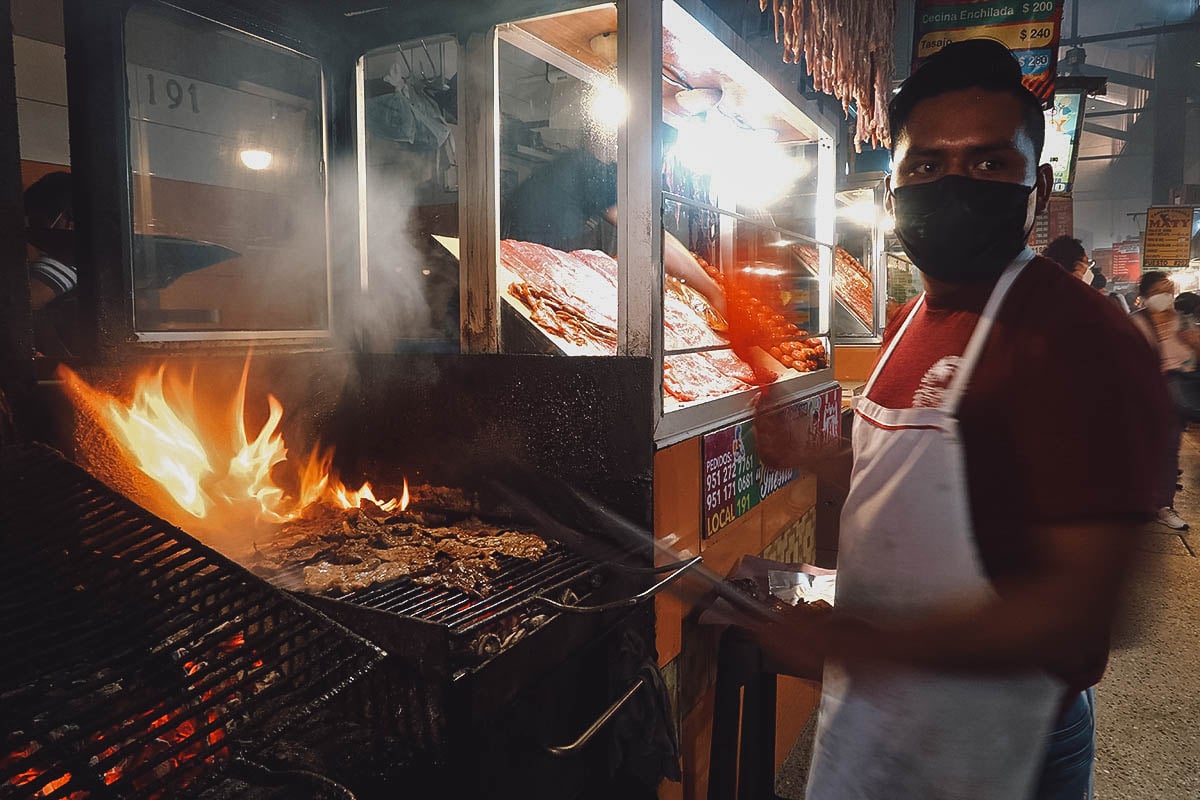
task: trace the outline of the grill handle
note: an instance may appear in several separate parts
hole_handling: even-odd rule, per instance
[[[702,562],[702,556],[696,556],[681,562],[675,571],[653,585],[633,596],[597,605],[573,605],[562,603],[541,595],[536,596],[531,600],[564,613],[583,614],[595,614],[618,609],[634,607],[653,597]]]
[[[589,742],[633,697],[645,684],[643,678],[638,678],[622,696],[613,703],[594,721],[580,735],[576,740],[569,744],[561,746],[546,746],[546,751],[551,755],[558,757],[565,757],[571,755],[586,746]]]

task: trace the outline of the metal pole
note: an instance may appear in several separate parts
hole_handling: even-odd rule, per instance
[[[1069,39],[1060,42],[1060,46],[1069,46],[1142,37],[1193,30],[1200,28],[1200,22],[1195,21],[1181,22],[1104,34],[1079,37],[1074,35]]]

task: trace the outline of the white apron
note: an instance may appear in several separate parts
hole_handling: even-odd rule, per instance
[[[1046,743],[1066,687],[1045,672],[997,676],[946,673],[906,667],[863,672],[831,662],[826,665],[817,736],[807,795],[808,800],[1027,800],[1033,795]],[[993,290],[939,408],[886,409],[866,397],[922,303],[920,299],[879,363],[856,410],[853,475],[841,522],[836,608],[885,624],[919,618],[927,610],[984,601],[995,595],[978,555],[972,528],[963,451],[955,415],[1004,297],[1033,254],[1028,250],[1008,267]]]

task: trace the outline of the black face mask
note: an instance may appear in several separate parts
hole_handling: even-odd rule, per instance
[[[978,283],[995,279],[1026,245],[1029,231],[1026,227],[1028,198],[1035,187],[949,175],[933,182],[900,187],[894,189],[895,233],[905,251],[919,269],[933,278],[950,283]]]

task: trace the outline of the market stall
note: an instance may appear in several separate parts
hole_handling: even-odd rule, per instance
[[[664,591],[696,558],[722,576],[745,554],[811,561],[816,487],[811,475],[766,469],[757,459],[750,417],[762,387],[817,443],[839,435],[840,397],[833,375],[836,222],[834,120],[796,92],[795,73],[756,54],[700,0],[634,0],[598,5],[540,0],[383,4],[367,10],[349,3],[67,1],[65,10],[77,230],[72,243],[81,262],[80,347],[67,358],[39,362],[48,423],[38,432],[129,497],[197,536],[236,537],[236,526],[197,521],[188,503],[226,502],[236,471],[270,527],[317,469],[320,504],[346,474],[398,487],[410,476],[470,493],[514,461],[596,498],[649,536],[615,558],[618,576],[597,590],[599,530],[582,525],[585,555],[535,548],[538,570],[513,572],[494,552],[469,556],[484,581],[451,580],[462,546],[432,543],[451,521],[483,511],[471,503],[403,523],[423,526],[422,584],[401,573],[387,547],[359,548],[361,509],[395,512],[392,500],[358,491],[335,513],[336,563],[288,549],[306,575],[337,578],[317,585],[321,606],[395,656],[442,700],[407,746],[436,746],[469,797],[471,780],[520,781],[521,763],[536,777],[520,797],[580,791],[607,769],[596,720],[633,698],[641,684],[603,677],[622,635],[636,635],[663,671],[682,737],[684,783],[698,792],[711,723],[715,650],[692,605]],[[172,493],[178,471],[152,475],[150,444],[129,445],[109,417],[143,411],[204,457]],[[780,704],[792,710],[778,740],[790,743],[816,700],[799,682],[780,688]],[[877,261],[844,276],[849,306],[878,324],[879,307],[865,301]],[[224,260],[182,271],[162,236],[220,251]],[[462,629],[475,636],[434,664],[407,633],[421,630],[439,644]],[[505,614],[464,612],[495,587]],[[426,600],[455,607],[454,625],[428,613]],[[535,501],[552,509],[562,495],[547,481]],[[504,585],[504,576],[535,574],[528,584]],[[237,445],[218,470],[211,453]],[[376,545],[397,533],[370,527]],[[418,600],[389,606],[389,592]]]

